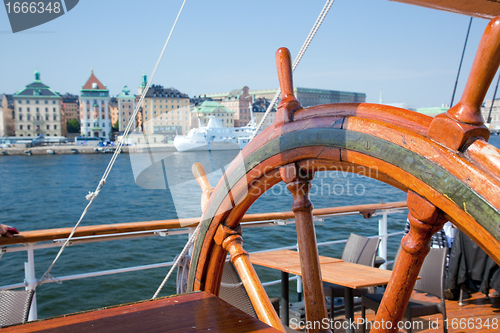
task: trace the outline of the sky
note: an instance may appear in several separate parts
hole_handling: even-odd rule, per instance
[[[294,74],[294,86],[299,87],[326,89],[366,93],[367,102],[378,103],[382,91],[383,103],[406,103],[410,108],[439,106],[450,103],[470,17],[384,0],[336,0]],[[107,86],[113,96],[118,95],[126,84],[135,93],[143,72],[150,76],[180,8],[183,0],[124,0],[118,1],[82,0],[71,11],[52,21],[22,32],[12,33],[5,9],[0,9],[0,93],[12,94],[33,81],[35,69],[40,71],[42,82],[59,92],[77,94],[90,75],[91,67],[99,80]],[[175,88],[190,96],[229,91],[247,86],[252,90],[278,88],[274,54],[279,47],[288,47],[294,59],[324,5],[324,1],[256,0],[251,1],[187,0],[155,77],[153,83]],[[455,100],[455,104],[461,95],[482,34],[489,21],[474,17]],[[496,77],[486,97],[492,99]]]

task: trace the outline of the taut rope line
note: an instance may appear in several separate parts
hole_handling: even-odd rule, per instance
[[[292,65],[292,73],[296,68],[297,66],[308,47],[322,23],[324,19],[329,11],[331,6],[335,0],[327,0],[323,8],[318,17],[305,41],[300,50]],[[255,137],[262,126],[265,120],[272,109],[276,103],[279,97],[281,92],[280,87],[273,98],[270,103],[264,115],[258,125],[255,131],[250,139],[251,140]]]
[[[108,176],[120,152],[124,142],[132,127],[135,118],[149,88],[153,80],[175,27],[185,4],[187,0],[184,0],[175,20],[167,39],[157,61],[150,77],[142,93],[139,101],[136,105],[134,112],[128,123],[123,136],[124,139],[120,141],[103,175],[95,191],[89,193],[86,197],[89,202],[82,213],[78,221],[51,264],[38,283],[39,286],[46,280],[50,279],[51,280],[58,281],[49,274],[60,256],[70,241],[76,230],[77,229],[92,203],[99,194],[102,188],[105,184]]]
[[[335,0],[327,0],[319,16],[313,26],[310,32],[297,56],[292,66],[292,71],[296,68],[302,57],[323,21],[331,6]],[[156,298],[173,272],[173,271],[180,261],[185,255],[188,250],[193,243],[196,235],[197,235],[199,227],[201,226],[201,221],[177,258],[169,271],[155,293],[152,299]],[[279,87],[277,92],[273,98],[263,117],[252,136],[250,140],[251,140],[255,137],[270,111],[273,107],[279,97],[281,91]]]

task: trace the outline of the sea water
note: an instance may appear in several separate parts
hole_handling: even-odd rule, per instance
[[[0,202],[0,223],[12,225],[22,231],[70,227],[74,226],[88,202],[85,198],[89,191],[94,191],[111,157],[107,154],[74,154],[76,155],[0,156],[0,172],[2,179]],[[190,176],[191,164],[198,159],[203,160],[206,171],[213,172],[212,186],[221,165],[235,156],[228,153],[214,156],[185,153],[172,156],[156,156],[157,160],[170,161],[160,166],[164,178],[148,176],[138,165],[141,158],[152,158],[146,154],[142,156],[119,155],[106,184],[83,220],[80,226],[172,219],[185,216],[187,211],[196,216],[201,192]],[[67,281],[61,284],[47,283],[37,288],[38,317],[42,318],[151,298],[170,268],[169,267]],[[187,235],[165,236],[74,245],[66,248],[51,273],[54,277],[171,261],[181,250],[187,240]],[[311,198],[315,208],[335,207],[352,205],[384,203],[405,200],[407,194],[388,185],[358,174],[338,172],[316,173]],[[345,239],[353,232],[367,236],[378,234],[378,217],[367,219],[357,215],[327,218],[315,224],[318,242]],[[293,224],[282,226],[245,229],[243,234],[245,250],[252,251],[296,244],[296,232]],[[249,213],[291,211],[292,197],[282,182],[269,190],[250,208]],[[26,252],[5,253],[0,260],[0,286],[23,282]],[[57,254],[58,248],[35,250],[36,277],[40,278]],[[404,230],[406,213],[388,215],[388,228],[390,233]],[[255,266],[261,281],[279,280],[279,271]],[[320,255],[341,257],[343,244],[320,247]],[[175,274],[163,289],[161,296],[175,293]],[[389,257],[396,248],[402,236],[389,238]],[[270,297],[280,296],[280,285],[265,287]],[[498,147],[500,138],[494,135],[489,141]],[[184,210],[178,197],[189,197]],[[295,283],[291,283],[291,289],[295,289]],[[179,194],[179,189],[186,191]]]

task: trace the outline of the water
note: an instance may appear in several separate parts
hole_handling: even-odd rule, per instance
[[[13,225],[22,230],[30,230],[73,227],[87,203],[84,196],[90,191],[94,191],[108,163],[111,156],[106,154],[82,155],[11,156],[0,158],[0,173],[2,177],[2,188],[0,192],[0,223]],[[38,316],[42,318],[73,312],[151,298],[169,268],[160,268],[142,271],[68,281],[61,284],[49,283],[37,288]],[[124,154],[118,156],[114,169],[101,193],[92,206],[81,226],[178,218],[170,190],[143,188],[136,185],[130,157]],[[187,239],[187,235],[181,235],[75,245],[67,248],[52,271],[52,275],[59,276],[169,261],[179,253]],[[311,195],[315,208],[398,201],[405,200],[405,193],[375,180],[351,174],[333,173],[316,174],[315,182],[318,195]],[[326,219],[316,224],[316,233],[319,242],[347,238],[351,231],[363,235],[373,235],[378,233],[378,218],[364,219],[359,215]],[[245,250],[250,251],[296,244],[295,225],[277,227],[248,229],[243,232]],[[291,211],[291,197],[282,183],[262,196],[251,208],[249,213],[282,211]],[[0,260],[0,285],[23,282],[24,277],[24,264],[27,252],[6,253]],[[58,248],[35,251],[36,275],[39,279],[55,257]],[[179,176],[188,175],[194,156],[189,154],[174,156]],[[406,219],[405,214],[389,215],[389,232],[403,231]],[[279,272],[256,266],[261,281],[280,279]],[[320,247],[320,254],[341,257],[342,245]],[[175,294],[175,275],[165,288],[161,295]],[[266,288],[270,297],[277,297],[280,293],[279,285]],[[401,237],[389,238],[389,250],[395,250]],[[500,143],[500,138],[495,136],[489,141],[498,147]],[[199,196],[191,198],[191,204],[199,205]],[[205,167],[209,170],[213,161],[205,160]],[[295,288],[295,283],[291,283],[291,288]]]

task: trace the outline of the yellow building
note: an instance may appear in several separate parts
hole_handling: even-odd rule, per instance
[[[142,121],[142,131],[149,134],[156,133],[163,133],[169,139],[177,134],[185,134],[189,131],[191,122],[190,107],[190,100],[187,94],[184,94],[173,88],[165,88],[160,85],[151,85],[146,94],[143,102],[140,106],[141,117]],[[143,81],[147,80],[143,75]]]

